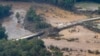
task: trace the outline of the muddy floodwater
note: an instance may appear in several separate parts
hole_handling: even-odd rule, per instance
[[[29,35],[33,34],[33,33],[29,31],[24,29],[23,22],[25,17],[26,11],[25,10],[17,9],[12,11],[15,12],[8,18],[7,18],[4,20],[3,25],[5,28],[8,35],[8,39],[16,39]],[[16,18],[16,15],[17,11],[20,15],[19,19]],[[18,19],[20,22],[18,24]]]
[[[92,10],[90,11],[98,10],[98,9],[100,6],[100,4],[99,3],[89,2],[79,2],[81,3],[76,3],[75,6],[79,8],[82,8],[84,10]]]

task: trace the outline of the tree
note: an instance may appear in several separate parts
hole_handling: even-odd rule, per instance
[[[7,39],[7,34],[5,32],[5,28],[1,26],[0,27],[0,39]]]
[[[17,11],[16,16],[17,19],[18,17],[19,19],[20,15]]]
[[[16,16],[18,23],[20,23],[20,15],[17,11]]]
[[[48,24],[44,22],[40,22],[36,23],[36,29],[44,29],[50,27],[50,24]]]
[[[40,16],[36,14],[35,10],[33,10],[32,6],[28,11],[26,15],[26,19],[29,20],[27,21],[35,24],[31,26],[35,26],[33,27],[37,30],[42,29],[49,28],[51,25],[45,22]]]
[[[26,15],[26,18],[30,21],[36,22],[41,20],[39,16],[37,15],[36,14],[35,10],[32,9],[32,6],[28,11]]]
[[[55,51],[53,54],[53,56],[63,56],[63,53],[59,51]]]
[[[0,19],[1,19],[5,17],[10,15],[11,6],[9,5],[4,5],[6,6],[0,5]]]
[[[0,56],[51,56],[51,53],[48,51],[47,50],[45,46],[43,41],[39,39],[34,38],[34,39],[29,40],[25,40],[13,41],[0,40],[0,44],[1,42],[0,47]],[[25,50],[25,48],[26,48],[26,49]],[[27,49],[28,48],[30,49]]]
[[[98,12],[100,15],[100,7],[98,7]]]

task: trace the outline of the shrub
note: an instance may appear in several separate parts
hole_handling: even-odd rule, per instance
[[[9,5],[4,5],[6,6],[0,5],[0,17],[1,19],[5,17],[10,15],[11,6]]]
[[[30,22],[34,24],[31,26],[34,26],[34,29],[38,30],[41,29],[49,28],[51,25],[45,22],[40,16],[36,14],[35,10],[33,10],[32,6],[28,11],[26,15],[26,17],[29,23]]]
[[[0,26],[0,39],[7,39],[7,34],[4,32],[6,31],[4,27]]]
[[[95,54],[100,54],[100,53],[97,49],[95,52]]]
[[[13,41],[0,40],[0,44],[1,42],[0,47],[0,56],[51,56],[51,53],[48,51],[46,49],[44,45],[44,42],[42,40],[38,39],[33,39],[29,40],[25,40]]]
[[[100,7],[98,7],[98,12],[100,15]]]
[[[90,50],[88,50],[88,53],[94,54],[94,52]]]
[[[59,48],[52,45],[50,45],[49,49],[53,51],[60,51],[60,49]]]
[[[17,11],[16,16],[17,19],[18,17],[19,19],[20,15]]]
[[[50,27],[50,24],[48,24],[45,22],[40,22],[36,23],[36,29],[44,29]]]
[[[35,22],[40,21],[41,21],[40,17],[37,15],[36,14],[35,10],[32,9],[32,6],[28,11],[26,15],[26,17],[28,20],[29,21]]]
[[[53,56],[63,56],[63,53],[59,51],[55,51],[53,54]]]

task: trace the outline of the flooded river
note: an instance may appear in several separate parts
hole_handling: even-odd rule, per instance
[[[14,14],[13,14],[8,18],[4,20],[3,25],[5,28],[9,38],[7,39],[15,39],[23,37],[29,35],[33,34],[33,33],[29,31],[24,29],[23,22],[26,12],[26,10],[28,10],[31,6],[32,5],[36,7],[36,5],[42,7],[37,9],[38,10],[35,10],[41,14],[42,13],[46,16],[43,18],[45,18],[50,21],[52,22],[55,21],[63,22],[68,21],[69,22],[70,21],[82,19],[87,18],[84,16],[78,15],[70,13],[67,11],[65,11],[61,9],[54,7],[50,5],[45,4],[43,5],[44,4],[32,3],[18,2],[0,2],[0,4],[12,4],[13,6],[12,7]],[[100,4],[96,3],[92,3],[82,2],[81,3],[77,3],[75,6],[84,8],[89,9],[98,9],[96,8],[100,7]],[[52,7],[54,10],[54,12],[44,12],[44,9],[41,8],[44,6],[44,8],[48,8],[49,6],[50,10]],[[20,19],[20,23],[18,23],[18,20],[15,15],[16,15],[17,12],[19,12],[21,16]],[[49,8],[48,11],[50,11]],[[78,19],[73,19],[76,18]],[[58,12],[59,10],[59,14]],[[47,15],[47,19],[46,17]],[[66,19],[67,17],[67,21]],[[40,6],[41,5],[43,6]]]
[[[23,22],[25,17],[26,11],[25,10],[17,9],[12,11],[15,12],[8,18],[4,20],[3,25],[5,28],[9,38],[7,39],[15,39],[20,38],[25,36],[30,35],[33,33],[29,31],[24,29]],[[20,15],[20,19],[19,17],[20,21],[20,23],[18,23],[18,18],[17,20],[16,15],[17,11]]]
[[[76,5],[75,6],[79,8],[82,8],[84,10],[92,10],[90,11],[98,10],[98,7],[100,7],[100,4],[99,3],[89,2],[79,2],[81,3],[76,3]]]

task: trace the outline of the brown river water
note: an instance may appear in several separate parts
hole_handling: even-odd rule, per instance
[[[29,31],[24,29],[23,22],[25,17],[26,11],[21,9],[17,9],[12,11],[15,12],[8,18],[4,20],[3,25],[5,28],[8,35],[8,39],[17,39],[25,36],[30,35],[33,33]],[[18,23],[18,19],[16,17],[16,13],[19,12],[20,16],[20,17],[19,20],[20,18],[20,23]]]

